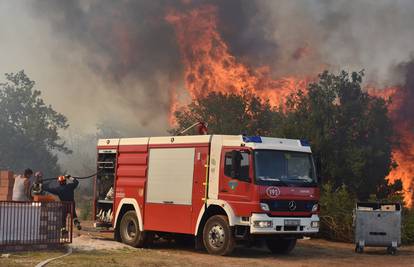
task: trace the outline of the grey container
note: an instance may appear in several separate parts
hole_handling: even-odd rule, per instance
[[[397,249],[401,244],[401,203],[375,203],[359,202],[356,206],[354,213],[355,236],[356,252],[362,253],[365,246],[380,247],[387,247],[388,253],[395,254]]]

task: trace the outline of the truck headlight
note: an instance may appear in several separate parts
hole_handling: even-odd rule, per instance
[[[263,211],[270,211],[269,205],[265,203],[260,203],[260,206]]]
[[[319,221],[312,221],[311,223],[311,227],[314,228],[319,228]]]
[[[314,212],[318,211],[319,205],[318,204],[314,204],[312,207],[312,210],[310,211]]]
[[[254,221],[253,224],[255,228],[271,228],[273,225],[272,221]]]

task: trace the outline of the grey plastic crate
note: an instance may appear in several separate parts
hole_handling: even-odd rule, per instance
[[[361,254],[366,246],[381,247],[387,247],[388,253],[395,254],[397,249],[401,243],[401,207],[400,203],[361,203],[357,203],[354,213],[355,233],[355,242],[356,246],[355,251]]]

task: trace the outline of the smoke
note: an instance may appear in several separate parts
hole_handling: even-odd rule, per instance
[[[272,67],[283,73],[311,73],[327,67],[332,70],[336,70],[344,68],[351,70],[365,69],[370,80],[382,83],[393,83],[395,78],[390,75],[390,69],[394,65],[406,60],[414,48],[412,44],[414,40],[413,28],[414,20],[412,13],[414,9],[414,1],[353,1],[261,1],[258,16],[266,18],[265,27],[274,41],[278,43],[277,59]],[[308,47],[309,51],[306,56],[294,61],[292,54],[303,47]]]
[[[403,82],[394,95],[391,100],[394,102],[394,108],[390,114],[396,127],[400,130],[401,134],[398,138],[399,147],[406,160],[411,166],[412,172],[411,175],[414,175],[414,169],[411,164],[414,162],[414,146],[413,142],[414,138],[414,66],[414,60],[413,58],[409,61],[402,63],[395,67],[395,72],[399,74],[403,77]],[[414,177],[410,177],[414,186]]]
[[[399,74],[403,79],[402,84],[397,92],[396,98],[397,97],[399,98],[395,100],[400,102],[397,108],[394,112],[395,119],[398,124],[408,124],[413,135],[414,133],[414,79],[414,58],[411,58],[409,61],[401,63],[395,67],[395,72]]]

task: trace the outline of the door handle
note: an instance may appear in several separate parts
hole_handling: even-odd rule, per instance
[[[164,204],[173,204],[175,202],[171,201],[163,201]]]
[[[220,190],[220,192],[229,192],[225,189],[221,189],[223,190]]]

